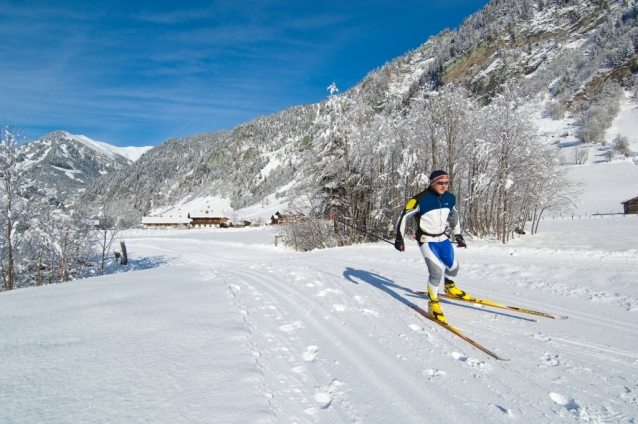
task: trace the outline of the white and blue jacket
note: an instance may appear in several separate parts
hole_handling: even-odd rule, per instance
[[[417,239],[420,243],[445,241],[447,237],[445,233],[449,227],[452,229],[454,235],[461,234],[461,229],[459,223],[459,215],[455,205],[456,201],[455,196],[447,191],[440,195],[435,191],[428,188],[410,199],[407,203],[397,223],[397,237],[403,238],[408,218],[414,216],[417,224]]]

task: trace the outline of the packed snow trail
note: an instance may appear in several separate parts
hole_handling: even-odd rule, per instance
[[[407,308],[408,302],[427,308],[427,300],[411,292],[425,289],[425,267],[417,249],[409,244],[403,254],[382,243],[302,253],[274,247],[269,229],[158,232],[131,232],[125,236],[132,264],[127,269],[159,267],[49,286],[0,293],[0,318],[5,325],[0,333],[0,382],[4,395],[0,401],[0,422],[276,422],[288,423],[349,422],[572,422],[631,422],[638,414],[638,328],[634,325],[638,306],[638,253],[625,245],[626,235],[635,228],[628,218],[543,223],[545,234],[518,239],[507,245],[472,240],[468,249],[457,250],[461,266],[458,285],[478,297],[569,316],[568,320],[558,321],[468,304],[441,301],[450,324],[511,362],[498,362]],[[578,233],[578,246],[569,238]]]

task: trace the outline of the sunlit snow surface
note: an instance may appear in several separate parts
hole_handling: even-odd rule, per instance
[[[542,222],[539,235],[519,237],[507,245],[486,241],[468,241],[469,249],[457,250],[461,266],[458,283],[474,295],[571,317],[557,321],[467,305],[442,303],[449,322],[511,362],[497,362],[456,337],[432,325],[406,306],[409,301],[426,308],[427,301],[410,293],[425,288],[425,267],[417,248],[410,243],[404,254],[383,243],[300,253],[273,246],[273,228],[153,231],[134,231],[124,234],[132,264],[115,274],[56,285],[0,293],[0,388],[0,422],[375,422],[573,422],[630,422],[638,410],[638,252],[635,245],[638,216],[551,220]]]

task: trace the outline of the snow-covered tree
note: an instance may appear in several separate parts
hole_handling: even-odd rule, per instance
[[[1,255],[0,270],[5,290],[13,290],[16,286],[16,276],[21,270],[21,261],[26,252],[23,245],[24,237],[31,227],[33,215],[33,201],[28,195],[21,162],[18,151],[19,144],[24,141],[24,137],[10,126],[3,124],[0,128],[0,251]]]

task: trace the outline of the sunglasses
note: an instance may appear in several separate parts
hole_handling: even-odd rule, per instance
[[[446,182],[436,182],[435,185],[443,186],[444,185],[449,185],[449,181],[444,181]]]

